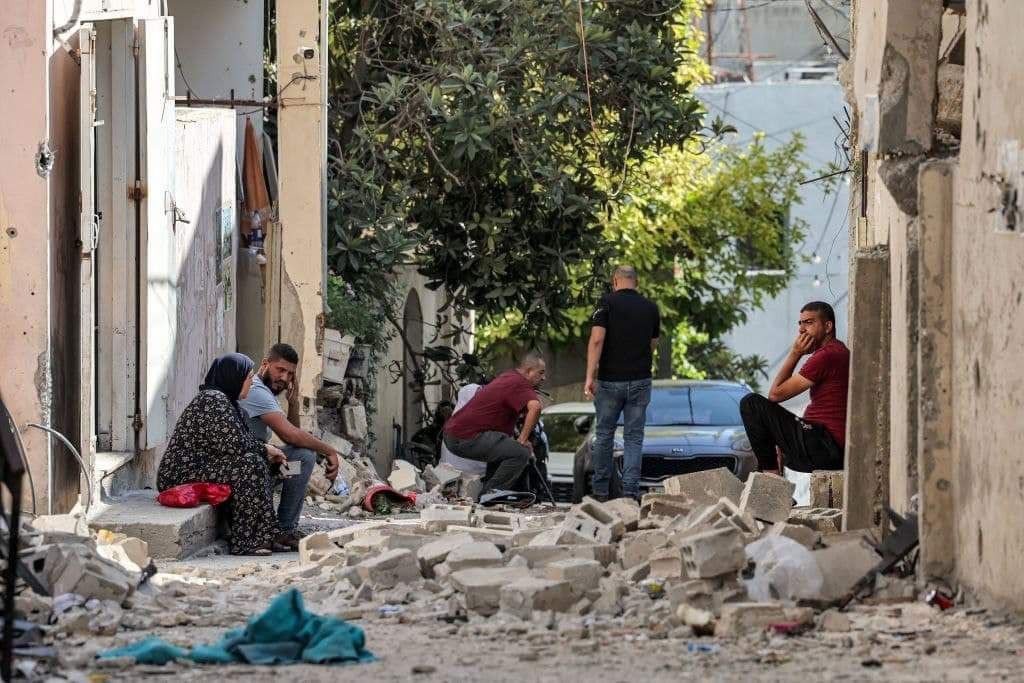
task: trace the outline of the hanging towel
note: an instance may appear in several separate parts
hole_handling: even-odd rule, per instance
[[[131,645],[102,652],[98,656],[102,659],[134,656],[137,664],[164,664],[174,659],[187,658],[198,663],[209,664],[243,663],[267,665],[305,663],[317,664],[360,663],[375,661],[374,655],[365,649],[365,635],[362,629],[339,619],[315,615],[304,608],[302,595],[294,588],[278,596],[263,613],[251,619],[245,628],[229,630],[217,644],[196,646],[189,652],[152,637]]]

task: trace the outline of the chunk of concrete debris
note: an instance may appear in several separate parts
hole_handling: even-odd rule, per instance
[[[461,476],[461,472],[447,463],[442,463],[435,466],[431,465],[427,465],[422,472],[422,478],[431,490],[438,485],[443,489],[454,483],[458,482]]]
[[[665,546],[668,542],[668,536],[663,530],[649,530],[626,534],[618,546],[618,556],[623,568],[628,569],[649,560],[654,550]]]
[[[148,548],[148,543],[140,539],[132,537],[125,537],[110,543],[98,543],[95,550],[99,556],[116,563],[128,572],[138,573],[149,564],[150,560]]]
[[[375,535],[379,535],[378,531],[388,526],[389,522],[382,520],[374,520],[365,522],[327,532],[327,536],[336,546],[343,547],[356,538],[370,534]],[[317,544],[320,541],[312,541]]]
[[[691,627],[695,635],[701,636],[706,635],[712,635],[715,631],[715,617],[712,612],[695,606],[683,603],[676,608],[676,617],[682,623]]]
[[[452,572],[472,568],[496,567],[502,565],[502,553],[495,544],[486,542],[472,542],[459,545],[448,553],[444,563],[448,566],[448,570]]]
[[[715,636],[720,637],[737,637],[759,632],[766,630],[771,624],[780,623],[787,621],[786,611],[780,603],[747,603],[734,603],[723,605],[720,616],[715,629]]]
[[[478,475],[468,474],[462,473],[460,479],[458,494],[460,498],[476,501],[478,500],[483,490],[482,476]]]
[[[745,567],[747,562],[741,533],[735,528],[728,529],[712,529],[686,538],[683,542],[681,548],[687,575],[691,578],[709,578],[737,571]]]
[[[826,508],[794,508],[788,517],[788,522],[805,525],[823,534],[832,534],[842,532],[842,510]]]
[[[513,541],[516,532],[509,530],[490,528],[452,525],[447,528],[447,533],[468,533],[476,542],[487,542],[492,543],[503,549],[506,549],[513,546]]]
[[[813,551],[812,555],[818,564],[824,579],[821,595],[822,600],[835,600],[845,596],[860,579],[879,563],[881,559],[877,552],[861,539]]]
[[[365,409],[364,405],[346,405],[341,408],[342,421],[347,436],[356,441],[362,441],[366,439],[368,435],[368,427]]]
[[[603,508],[619,519],[623,523],[625,531],[627,532],[636,530],[640,519],[640,504],[633,498],[622,497],[609,500],[602,504]]]
[[[524,558],[531,568],[543,567],[553,562],[573,558],[594,560],[606,567],[616,559],[616,547],[612,545],[599,545],[595,544],[585,545],[575,544],[573,545],[530,545],[526,547],[516,547],[509,550],[507,555],[509,559],[520,557]]]
[[[419,488],[419,472],[413,464],[405,460],[395,459],[392,465],[392,471],[388,478],[389,485],[395,490],[401,492]]]
[[[623,597],[628,594],[628,590],[625,584],[620,580],[613,577],[605,577],[600,580],[599,587],[599,596],[593,602],[591,608],[591,612],[599,615],[614,616],[618,615],[622,610],[621,602]]]
[[[702,610],[713,611],[714,601],[713,597],[716,591],[721,588],[721,582],[707,579],[694,579],[671,585],[668,590],[668,596],[671,607],[675,610],[681,605],[689,605]]]
[[[586,501],[573,507],[562,526],[568,528],[592,542],[604,544],[612,543],[620,539],[625,531],[625,525],[620,519],[604,509],[595,501]]]
[[[810,472],[809,485],[809,503],[812,508],[830,508],[839,509],[843,508],[842,497],[844,474],[843,470],[822,470]]]
[[[396,549],[387,551],[375,557],[365,560],[356,566],[356,571],[362,582],[376,587],[391,588],[401,583],[410,582],[420,578],[420,572],[415,555],[408,549]]]
[[[432,579],[434,567],[445,561],[449,553],[461,546],[473,543],[473,538],[467,533],[456,533],[443,536],[420,547],[416,552],[422,575]]]
[[[585,535],[576,529],[572,521],[568,519],[560,525],[551,529],[546,530],[536,536],[529,542],[529,546],[544,546],[559,545],[582,544],[597,544],[597,540],[592,537]]]
[[[768,535],[785,537],[794,540],[809,549],[813,549],[821,538],[821,534],[813,529],[807,526],[785,522],[776,522],[767,531]]]
[[[23,556],[24,563],[51,595],[60,595],[66,593],[75,593],[87,599],[112,600],[121,604],[131,593],[138,577],[129,573],[119,565],[98,555],[92,547],[86,544],[50,544],[36,547]]]
[[[554,581],[563,581],[568,583],[577,599],[588,592],[597,588],[601,578],[604,574],[604,567],[595,560],[572,558],[552,562],[544,567],[544,577]]]
[[[695,503],[688,496],[664,493],[648,493],[643,496],[640,506],[641,518],[656,517],[662,517],[673,518],[690,514],[695,507]]]
[[[666,546],[653,551],[649,557],[650,576],[669,579],[686,577],[687,572],[681,548],[673,546]]]
[[[486,510],[481,510],[476,516],[475,521],[478,526],[496,528],[503,530],[518,530],[524,527],[526,523],[526,516],[514,513]]]
[[[740,499],[740,509],[757,519],[772,523],[780,521],[786,521],[792,508],[792,496],[795,489],[795,484],[779,476],[763,472],[753,472],[748,478]]]
[[[420,520],[423,527],[431,532],[443,531],[451,525],[468,526],[472,525],[473,510],[472,506],[440,505],[433,505],[420,511]]]
[[[340,551],[340,549],[331,539],[327,533],[318,532],[303,537],[299,542],[299,554],[300,564],[313,564],[318,562],[326,556]]]
[[[742,482],[726,467],[674,476],[664,481],[665,492],[669,494],[682,495],[688,497],[698,505],[712,505],[724,497],[728,498],[732,503],[739,505],[744,486]]]
[[[32,527],[36,530],[42,532],[56,532],[88,537],[90,535],[88,525],[83,515],[67,514],[57,514],[55,515],[41,515],[34,518],[31,522]]]
[[[643,562],[627,569],[623,570],[620,575],[623,579],[629,582],[634,583],[641,581],[649,577],[651,572],[651,567],[650,562]]]
[[[569,583],[565,581],[529,577],[515,580],[500,589],[499,605],[501,610],[524,619],[530,619],[534,611],[567,612],[579,599],[579,595],[573,592]]]
[[[822,614],[819,623],[819,627],[822,631],[831,632],[849,632],[852,628],[851,620],[846,614],[833,610],[828,610]]]
[[[519,567],[502,567],[500,568],[474,568],[461,570],[453,573],[449,576],[450,583],[453,588],[464,595],[466,609],[487,616],[499,611],[501,588],[517,580],[530,577],[530,570]]]

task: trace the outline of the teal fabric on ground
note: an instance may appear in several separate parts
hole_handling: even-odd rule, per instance
[[[177,659],[186,658],[188,654],[186,650],[168,643],[156,637],[151,637],[141,641],[127,646],[106,651],[98,655],[103,659],[126,657],[133,657],[138,664],[149,664],[162,665]]]
[[[272,665],[277,664],[308,663],[316,664],[361,663],[375,661],[374,655],[365,649],[365,635],[362,629],[339,619],[315,615],[305,610],[301,594],[294,588],[278,596],[263,613],[251,619],[246,627],[228,631],[217,644],[195,646],[189,653],[152,637],[133,645],[100,653],[101,658],[135,656],[138,663],[162,664],[177,657],[190,659],[198,663],[210,664],[243,663]],[[135,652],[148,656],[161,652],[167,656],[161,661],[140,659]],[[167,654],[178,651],[180,655]]]

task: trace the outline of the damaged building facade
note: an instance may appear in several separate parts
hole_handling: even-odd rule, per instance
[[[851,222],[851,331],[852,365],[847,445],[846,524],[851,528],[879,526],[885,505],[902,512],[917,507],[921,518],[921,579],[948,581],[983,599],[1022,609],[1024,601],[1017,559],[1024,548],[1024,529],[1013,512],[1019,505],[1024,469],[1018,449],[1024,435],[1019,387],[1024,379],[1018,346],[1024,330],[1021,276],[1024,266],[1021,214],[1024,201],[1023,117],[1024,85],[1019,78],[1024,4],[1011,0],[860,0],[853,4],[854,51],[844,70],[844,84],[855,115],[853,200]]]
[[[22,441],[34,479],[36,513],[69,511],[88,487],[92,498],[149,485],[178,414],[193,396],[214,356],[239,349],[258,358],[271,343],[286,341],[299,349],[301,410],[304,426],[316,425],[315,398],[321,382],[324,266],[324,259],[323,192],[326,138],[321,42],[323,14],[316,0],[277,4],[277,73],[298,82],[281,98],[263,96],[264,3],[202,3],[189,0],[1,0],[0,7],[0,73],[5,113],[0,139],[4,162],[0,169],[0,315],[7,333],[7,365],[0,391]],[[264,156],[271,169],[275,211],[267,229],[265,264],[241,244],[243,143],[246,119],[255,123],[257,135],[265,106],[277,108],[278,151]],[[84,460],[82,468],[56,434],[64,435]]]

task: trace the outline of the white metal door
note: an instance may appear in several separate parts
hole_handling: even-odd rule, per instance
[[[140,252],[141,256],[139,283],[142,299],[139,327],[144,333],[141,340],[141,396],[144,400],[142,433],[144,449],[159,446],[166,440],[169,429],[168,410],[174,345],[177,331],[175,249],[173,226],[174,133],[173,20],[167,17],[139,21],[140,62],[139,105],[141,185],[136,191],[141,198]]]
[[[81,253],[80,266],[80,318],[79,322],[80,386],[80,428],[77,441],[83,457],[90,458],[94,450],[93,438],[94,432],[93,392],[94,382],[93,364],[94,326],[94,255],[98,235],[95,202],[95,155],[96,93],[95,58],[95,33],[91,25],[83,25],[79,31],[79,48],[81,57],[79,110],[80,118],[79,127],[80,227],[79,236]]]

